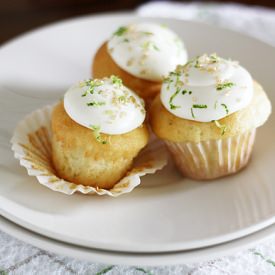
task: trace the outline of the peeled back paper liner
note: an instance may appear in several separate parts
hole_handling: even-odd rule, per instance
[[[25,167],[29,175],[37,178],[38,182],[54,191],[61,192],[70,195],[79,192],[85,194],[90,194],[107,195],[116,197],[122,194],[131,192],[137,186],[141,183],[141,177],[147,174],[152,174],[161,169],[167,164],[167,154],[164,146],[161,142],[153,141],[141,152],[135,160],[132,168],[119,182],[115,184],[113,188],[108,190],[79,184],[75,184],[58,177],[52,162],[51,135],[51,114],[55,104],[37,110],[25,117],[17,126],[11,141],[15,158],[19,159],[21,165]]]

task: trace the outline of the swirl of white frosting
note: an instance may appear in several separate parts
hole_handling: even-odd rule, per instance
[[[161,100],[166,109],[177,117],[202,122],[208,122],[221,119],[239,110],[244,108],[250,103],[253,96],[253,79],[247,70],[240,66],[237,62],[221,58],[214,54],[209,55],[205,54],[190,61],[185,66],[178,66],[176,70],[170,73],[168,77],[164,80],[161,91]]]
[[[121,27],[115,32],[108,42],[108,52],[116,64],[127,72],[137,77],[153,81],[160,81],[171,71],[175,69],[178,64],[185,64],[187,60],[187,53],[183,43],[176,33],[175,33],[166,27],[155,23],[137,23],[122,27]]]
[[[135,93],[123,85],[121,79],[114,76],[109,77],[111,78],[95,79],[88,79],[73,86],[65,93],[64,100],[64,107],[70,118],[79,124],[90,129],[99,131],[102,133],[113,135],[123,134],[132,131],[141,125],[145,118],[145,114],[144,103],[142,99],[138,97]]]

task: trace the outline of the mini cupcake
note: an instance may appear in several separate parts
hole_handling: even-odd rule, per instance
[[[189,61],[185,66],[180,66],[165,79],[162,86],[160,95],[153,102],[150,111],[150,118],[152,129],[158,137],[164,140],[173,156],[177,166],[184,175],[191,178],[203,180],[212,179],[235,173],[245,167],[250,158],[256,132],[256,128],[264,124],[271,112],[271,104],[262,87],[254,81],[248,71],[242,67],[236,62],[218,57],[216,54],[206,55],[206,54]]]
[[[101,188],[108,189],[112,188],[126,173],[131,167],[134,159],[140,151],[148,142],[149,135],[147,128],[143,123],[145,118],[144,102],[133,92],[124,86],[119,78],[112,76],[110,78],[96,79],[92,79],[84,81],[70,88],[66,93],[64,97],[64,101],[57,105],[53,111],[51,120],[52,134],[52,157],[54,166],[58,175],[62,178],[74,183]]]
[[[186,63],[187,59],[187,54],[183,43],[179,37],[172,31],[166,27],[153,23],[137,23],[126,26],[123,26],[117,29],[109,40],[102,45],[97,52],[94,58],[92,69],[93,77],[99,78],[114,74],[120,77],[127,86],[136,92],[147,101],[159,93],[163,77],[176,68],[177,65]]]

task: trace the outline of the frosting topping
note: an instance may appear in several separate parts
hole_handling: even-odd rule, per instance
[[[250,102],[253,96],[253,79],[247,70],[240,66],[237,62],[221,58],[214,54],[209,55],[204,54],[190,61],[183,66],[180,65],[165,78],[161,90],[161,100],[166,109],[177,117],[202,122],[208,122],[218,120],[246,107]]]
[[[153,81],[160,81],[171,71],[175,69],[177,65],[186,63],[187,59],[187,53],[183,43],[176,33],[164,26],[154,23],[138,23],[118,28],[108,42],[108,52],[116,64],[127,72],[137,77]]]
[[[115,76],[111,76],[110,78],[96,79],[89,79],[72,86],[65,94],[64,99],[64,108],[72,120],[85,127],[92,129],[99,138],[99,133],[103,133],[112,135],[123,134],[132,131],[141,125],[145,118],[144,101],[136,95],[133,91],[124,86],[121,79]]]

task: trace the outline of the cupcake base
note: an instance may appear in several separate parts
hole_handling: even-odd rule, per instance
[[[107,189],[79,184],[65,180],[58,175],[52,160],[53,159],[52,148],[52,135],[51,122],[52,112],[56,104],[36,110],[27,116],[21,121],[18,124],[11,140],[15,158],[19,159],[21,165],[26,168],[29,175],[37,178],[38,182],[54,191],[60,192],[69,195],[71,195],[77,192],[84,194],[89,194],[106,195],[116,197],[130,192],[141,183],[141,177],[147,174],[152,174],[161,169],[167,164],[167,157],[165,147],[159,142],[151,142],[147,147],[143,149],[135,159],[132,167],[111,189]]]
[[[198,180],[209,180],[229,175],[237,172],[246,166],[249,160],[251,155],[256,133],[256,129],[245,132],[237,136],[223,139],[204,141],[199,143],[185,142],[178,143],[167,141],[165,142],[175,161],[176,165],[183,175],[190,178]]]

